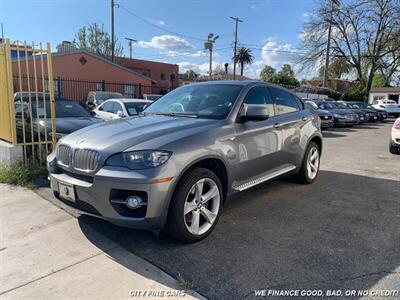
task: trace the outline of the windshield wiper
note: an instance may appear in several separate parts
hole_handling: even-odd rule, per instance
[[[199,118],[199,116],[194,114],[179,113],[173,112],[158,112],[154,114],[157,115],[161,115],[175,117],[182,117],[195,118]]]

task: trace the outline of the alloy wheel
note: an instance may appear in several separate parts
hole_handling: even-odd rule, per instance
[[[194,235],[202,235],[208,231],[216,221],[220,207],[220,200],[221,200],[219,188],[215,181],[210,178],[202,178],[193,185],[186,196],[184,207],[184,223],[189,232]]]
[[[307,165],[307,173],[308,177],[312,180],[316,177],[318,173],[320,160],[319,156],[319,152],[317,148],[318,147],[313,146],[312,148],[311,146],[309,153],[308,152]]]

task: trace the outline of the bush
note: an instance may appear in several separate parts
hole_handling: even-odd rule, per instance
[[[45,177],[47,172],[44,166],[34,165],[28,167],[21,163],[14,163],[12,164],[4,164],[0,165],[0,183],[3,183],[15,185],[31,188],[35,188],[34,180]]]
[[[362,86],[359,85],[351,88],[343,94],[342,99],[346,101],[359,101],[366,102],[368,98],[368,95],[365,90]]]

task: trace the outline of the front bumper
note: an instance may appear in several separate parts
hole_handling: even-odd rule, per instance
[[[145,177],[143,173],[112,167],[104,167],[97,172],[91,180],[86,180],[84,175],[79,175],[74,173],[64,172],[61,168],[58,172],[54,172],[54,164],[51,168],[48,161],[49,176],[52,190],[55,198],[76,210],[81,214],[86,214],[106,220],[116,225],[136,229],[154,230],[161,229],[165,224],[170,197],[172,196],[173,187],[175,178],[167,182],[154,183],[155,178]],[[127,196],[138,195],[145,200],[146,204],[140,208],[133,210],[127,207],[123,202]],[[60,198],[59,183],[70,186],[74,189],[75,201]],[[123,203],[116,203],[118,201]]]
[[[320,117],[321,123],[321,128],[330,128],[334,126],[334,122],[333,118],[327,119],[323,119],[325,118]]]
[[[336,126],[340,126],[355,125],[359,124],[359,120],[355,118],[352,119],[338,118],[335,117],[334,120],[334,125]]]

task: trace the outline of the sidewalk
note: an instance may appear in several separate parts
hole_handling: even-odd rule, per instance
[[[19,299],[23,298],[36,299],[149,299],[154,297],[131,297],[131,293],[140,290],[151,291],[160,293],[173,292],[177,293],[181,290],[175,279],[154,266],[129,252],[70,215],[43,199],[35,193],[26,189],[0,184],[0,229],[1,233],[0,246],[0,299]],[[201,298],[199,294],[187,292],[185,297],[165,297],[169,299],[190,299]]]

